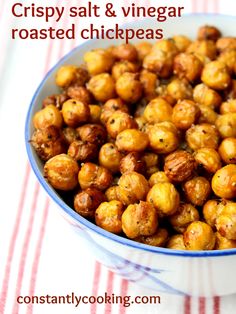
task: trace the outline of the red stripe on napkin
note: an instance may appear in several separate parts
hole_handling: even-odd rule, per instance
[[[101,272],[101,266],[99,262],[96,262],[95,264],[94,275],[92,291],[92,296],[97,296],[98,292],[100,278]],[[90,313],[93,314],[97,314],[96,307],[96,303],[92,304],[91,303]]]
[[[110,271],[109,270],[107,280],[107,284],[106,291],[108,295],[112,295],[113,291],[113,285],[114,277],[114,273]],[[110,314],[112,311],[112,304],[108,303],[107,302],[105,309],[105,314]]]
[[[128,288],[129,282],[127,280],[123,279],[122,279],[121,283],[121,287],[120,294],[122,296],[126,296],[128,293]],[[119,314],[126,314],[126,307],[125,307],[121,304],[120,303]]]

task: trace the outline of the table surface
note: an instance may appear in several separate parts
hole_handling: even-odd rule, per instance
[[[223,313],[228,314],[235,313],[236,296],[209,299],[199,298],[185,298],[167,295],[145,289],[123,279],[109,271],[96,261],[86,245],[69,227],[53,204],[39,185],[28,163],[24,143],[24,126],[26,113],[33,94],[46,72],[66,53],[81,42],[75,41],[14,41],[10,39],[10,29],[32,25],[40,25],[40,20],[24,19],[13,19],[10,13],[13,0],[0,0],[0,45],[1,49],[0,58],[0,121],[1,147],[0,164],[1,184],[0,236],[1,250],[0,275],[0,314],[32,313],[43,314],[55,313],[60,314],[86,313],[162,313],[174,314],[185,313],[216,314]],[[81,304],[77,307],[73,304],[18,304],[16,300],[17,296],[26,296],[30,295],[43,296],[64,296],[74,294],[78,296],[104,296],[105,292],[116,295],[144,296],[157,295],[161,296],[161,304],[132,305],[127,307],[117,304]],[[185,5],[185,12],[219,12],[233,15],[236,4],[234,0],[215,0],[203,1],[186,0],[172,1],[168,0],[171,4]],[[87,1],[70,0],[69,4],[81,4]],[[62,2],[54,0],[50,4],[59,3],[65,5],[67,1]],[[62,20],[61,27],[65,26],[68,21]],[[159,1],[159,3],[169,5],[168,1]],[[155,6],[155,0],[148,1]],[[33,3],[27,0],[23,3]],[[44,1],[39,1],[41,6]],[[139,5],[144,1],[140,0]]]

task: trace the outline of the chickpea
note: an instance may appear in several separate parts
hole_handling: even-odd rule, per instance
[[[54,94],[47,97],[43,100],[42,104],[43,108],[49,105],[53,105],[57,107],[60,110],[62,106],[63,103],[69,98],[67,94],[64,92],[60,94]]]
[[[205,177],[201,177],[199,176],[185,182],[183,185],[183,190],[186,197],[188,201],[190,201],[193,205],[197,206],[201,206],[205,203],[209,196],[211,192],[211,187],[209,182]]]
[[[179,51],[180,52],[184,52],[186,51],[188,47],[192,42],[189,38],[183,35],[177,35],[173,36],[173,39],[176,46]]]
[[[146,169],[146,174],[149,176],[153,174],[154,172],[158,171],[158,159],[159,161],[158,155],[152,152],[145,152],[142,158],[145,164],[144,168]]]
[[[198,40],[196,41],[195,41],[191,44],[188,47],[186,51],[188,53],[198,54],[207,57],[212,60],[216,58],[216,52],[217,54],[216,46],[215,42],[211,40]]]
[[[194,125],[186,131],[186,140],[191,149],[196,150],[200,149],[201,148],[210,148],[217,149],[219,140],[219,136],[215,126],[205,123],[201,123],[203,124]]]
[[[236,197],[236,165],[234,164],[230,164],[223,167],[217,171],[214,175],[212,179],[212,188],[215,194],[220,197],[228,199],[231,199]]]
[[[170,153],[177,149],[177,148],[179,144],[179,140],[178,136],[177,131],[174,125],[172,129],[162,123],[158,123],[150,127],[149,134],[150,145],[153,150],[157,153],[163,154]]]
[[[73,127],[73,128],[77,127],[82,123],[86,122],[89,120],[90,112],[88,105],[77,100],[73,99],[70,99],[63,103],[62,110],[62,115],[65,122],[69,127]]]
[[[236,240],[236,203],[231,202],[227,204],[226,204],[223,209],[219,215],[216,220],[216,226],[217,230],[220,234],[222,236],[230,240]]]
[[[108,202],[104,202],[100,204],[95,213],[95,220],[97,225],[102,228],[108,231],[113,233],[118,234],[122,232],[122,224],[121,220],[123,212],[123,206],[121,202],[116,200],[115,200]]]
[[[179,207],[180,199],[179,193],[177,191],[175,187],[172,183],[166,182],[161,182],[157,183],[152,187],[148,193],[147,197],[147,201],[154,205],[154,206],[161,215],[169,216],[175,213]]]
[[[122,158],[120,153],[115,145],[111,143],[106,143],[100,148],[99,155],[99,164],[105,168],[106,168],[112,172],[113,173],[115,173],[119,171],[119,169],[121,158]]]
[[[231,83],[228,89],[224,90],[225,100],[232,100],[236,98],[236,80],[232,78]],[[229,108],[229,112],[233,111],[234,113],[235,111],[235,109],[234,110],[233,108],[235,108],[235,103],[234,105],[233,103],[231,104],[230,104]],[[228,113],[226,112],[220,112],[223,113]],[[231,110],[231,107],[232,105],[232,109]]]
[[[168,242],[167,243],[166,247],[170,249],[181,250],[186,250],[185,243],[184,245],[183,235],[181,234],[178,234],[171,236]]]
[[[138,101],[141,98],[142,94],[142,85],[140,81],[138,79],[137,74],[133,73],[126,72],[120,76],[116,82],[116,91],[119,97],[125,101],[126,102],[130,103],[134,103]]]
[[[181,203],[176,213],[168,218],[173,228],[179,233],[184,233],[186,230],[189,224],[190,224],[195,221],[199,221],[200,217],[199,216],[198,210],[193,206],[191,204],[183,203]]]
[[[117,186],[112,186],[110,187],[106,190],[105,195],[108,201],[117,200],[118,200],[118,191],[119,187]]]
[[[78,177],[79,183],[82,189],[92,188],[96,188],[100,190],[106,190],[110,185],[113,179],[111,174],[109,170],[105,168],[89,162],[83,164],[80,171],[79,172]]]
[[[65,153],[66,151],[66,143],[62,132],[56,127],[54,126],[50,126],[44,129],[39,129],[35,130],[30,141],[36,152],[41,159],[45,161],[59,154]]]
[[[135,62],[136,61],[138,57],[138,53],[136,47],[131,44],[121,44],[121,45],[114,47],[113,51],[112,52],[115,58],[122,60],[126,60],[131,62]]]
[[[95,218],[95,211],[102,202],[105,202],[105,198],[104,194],[100,191],[94,188],[89,188],[77,194],[76,195],[74,199],[74,210],[82,216],[88,218]]]
[[[98,150],[96,145],[92,143],[80,141],[81,140],[76,140],[71,143],[68,149],[68,155],[75,159],[76,160],[82,162],[93,160],[97,157],[98,153]]]
[[[220,105],[222,101],[222,99],[220,95],[214,90],[205,85],[206,84],[201,83],[201,84],[196,85],[194,89],[193,94],[194,101],[202,105],[205,105],[214,108],[218,108]]]
[[[167,121],[171,121],[172,117],[172,111],[173,111],[171,106],[167,101],[162,98],[159,97],[152,100],[152,101],[148,103],[144,111],[143,115],[145,119],[146,119],[148,123],[155,123]]]
[[[77,79],[76,78],[77,66],[71,65],[66,65],[59,68],[56,74],[56,84],[60,87],[64,88],[68,86],[73,82]]]
[[[129,111],[128,107],[127,106],[124,102],[124,101],[119,98],[114,98],[116,99],[110,99],[103,105],[100,119],[103,124],[105,125],[107,122],[109,118],[116,110],[120,110],[120,111],[128,113]]]
[[[142,42],[144,41],[140,42],[136,44],[136,49],[138,54],[138,58],[140,61],[144,61],[143,60],[146,56],[147,55],[151,52],[152,46],[152,44],[148,42]]]
[[[53,188],[60,190],[66,191],[73,190],[78,184],[78,180],[77,178],[79,170],[79,167],[76,161],[71,157],[65,154],[60,154],[53,157],[46,162],[44,166],[44,175],[47,180]]]
[[[235,71],[236,55],[236,49],[232,50],[226,50],[222,52],[218,58],[218,62],[219,61],[225,64],[229,70],[232,75]]]
[[[203,65],[199,58],[192,54],[188,53],[180,53],[175,57],[173,67],[174,72],[180,79],[185,78],[190,82],[194,82],[200,78],[203,67]]]
[[[127,172],[134,171],[140,173],[144,173],[146,169],[146,165],[144,161],[142,159],[140,153],[136,152],[130,152],[130,153],[123,157],[120,162],[120,172],[123,174]]]
[[[207,224],[203,222],[199,221],[195,221],[190,224],[185,232],[183,236],[185,246],[186,246],[187,250],[211,250],[214,248],[215,244],[215,235],[211,227]]]
[[[236,137],[236,113],[226,113],[228,114],[219,115],[215,123],[216,126],[222,138],[232,137]]]
[[[107,136],[106,131],[103,126],[102,126],[98,124],[86,124],[76,129],[80,137],[83,142],[87,142],[98,145],[99,146],[105,143]]]
[[[221,52],[227,49],[236,49],[236,38],[234,37],[221,37],[223,38],[219,38],[216,43],[217,50]]]
[[[102,73],[92,77],[89,81],[87,85],[87,89],[93,94],[94,98],[98,101],[104,102],[110,99],[110,98],[114,98],[116,95],[115,87],[115,83],[113,79],[110,74],[106,73]]]
[[[176,102],[176,98],[175,100],[171,95],[169,95],[167,91],[167,86],[169,85],[165,85],[169,82],[165,82],[165,84],[160,83],[160,84],[156,89],[157,95],[165,100],[170,104],[171,104],[171,106],[175,105]],[[175,91],[175,88],[174,89]]]
[[[36,129],[42,129],[46,128],[50,126],[54,126],[60,129],[62,127],[63,121],[62,116],[60,112],[56,106],[52,105],[48,105],[43,109],[35,113],[34,117],[33,118],[33,124]]]
[[[148,236],[152,235],[156,232],[158,225],[158,219],[157,212],[153,205],[147,202],[140,201],[139,204],[132,204],[127,207],[122,216],[122,229],[128,238],[134,239],[140,236]]]
[[[112,68],[112,76],[115,81],[117,81],[121,75],[127,72],[134,73],[138,71],[138,67],[137,64],[127,61],[122,61],[115,63],[113,67]]]
[[[156,232],[152,235],[148,236],[140,236],[134,239],[136,241],[145,244],[158,247],[163,247],[166,243],[168,239],[169,235],[167,230],[163,228],[158,228]]]
[[[83,86],[71,85],[73,86],[69,86],[67,90],[67,94],[69,97],[70,98],[81,102],[88,105],[88,104],[92,102],[92,97],[89,91]]]
[[[202,72],[201,78],[203,82],[204,83],[209,87],[218,90],[223,90],[228,88],[231,82],[231,78],[229,72],[229,71],[224,63],[217,60],[215,60],[205,65]]]
[[[111,114],[106,124],[107,131],[109,135],[113,138],[116,138],[119,133],[127,129],[134,129],[138,127],[137,123],[136,122],[133,118],[132,116],[131,116],[127,113],[118,110]]]
[[[113,65],[114,61],[114,59],[112,55],[109,51],[102,49],[97,49],[86,52],[84,55],[84,60],[87,66],[88,70],[91,75],[97,75],[105,72],[109,72],[111,69]]]
[[[203,216],[207,224],[211,226],[213,228],[215,227],[217,216],[218,216],[220,200],[212,199],[214,200],[209,200],[204,204],[203,209]]]
[[[186,99],[192,99],[193,92],[192,87],[188,82],[187,80],[183,79],[173,79],[167,86],[167,91],[170,96],[176,101]]]
[[[144,176],[136,172],[132,171],[127,173],[123,173],[118,182],[119,189],[118,190],[118,197],[121,202],[122,200],[122,203],[127,205],[132,204],[140,200],[145,200],[147,194],[149,189],[148,181],[146,180]]]
[[[223,116],[223,114],[232,113],[236,113],[236,99],[230,99],[226,102],[223,102],[220,107],[220,112]]]
[[[206,25],[199,28],[197,38],[198,36],[198,40],[211,40],[216,41],[221,37],[221,33],[218,28],[217,28],[213,26]]]
[[[218,117],[218,114],[210,107],[206,105],[200,105],[197,107],[199,107],[201,114],[198,121],[200,125],[201,124],[205,124],[204,123],[208,124],[212,124],[214,125]]]
[[[62,130],[63,134],[64,137],[67,144],[69,145],[73,142],[77,140],[79,140],[79,135],[77,131],[76,130],[76,129],[69,127],[67,127]]]
[[[220,157],[218,153],[215,149],[211,148],[202,148],[198,150],[195,152],[194,157],[196,161],[199,166],[203,166],[209,173],[214,173],[221,168],[221,161]]]
[[[90,115],[89,122],[94,123],[98,123],[100,122],[101,110],[101,106],[97,105],[89,105],[90,113]]]
[[[146,120],[143,116],[139,116],[141,117],[136,117],[135,120],[138,126],[138,129],[143,132],[146,132],[146,128],[148,127],[148,124]]]
[[[230,240],[224,237],[218,232],[216,232],[216,241],[215,248],[216,250],[220,250],[236,248],[236,240]]]
[[[189,153],[183,150],[179,150],[172,153],[165,158],[164,171],[169,180],[173,182],[178,182],[176,183],[182,182],[191,177],[196,167],[196,165],[194,157]]]
[[[222,141],[219,147],[219,153],[222,160],[227,164],[236,164],[236,138],[230,137],[232,138],[227,138]]]
[[[183,100],[179,102],[174,106],[173,110],[172,121],[178,129],[185,130],[186,130],[191,127],[191,125],[195,123],[198,119],[200,116],[200,110],[198,106],[196,105],[194,101],[190,100]]]
[[[139,152],[144,151],[147,147],[149,143],[148,135],[136,129],[128,129],[119,133],[116,139],[116,147],[117,145],[119,151],[125,151],[130,152],[134,151],[135,152]]]
[[[168,177],[166,176],[165,172],[161,171],[156,171],[158,172],[153,173],[149,179],[149,186],[151,187],[155,185],[155,184],[161,182],[159,183],[170,182]]]
[[[147,100],[151,100],[156,97],[157,97],[157,94],[156,89],[159,83],[159,81],[156,74],[151,72],[144,69],[140,73],[140,82],[141,82],[143,87],[143,91],[144,95]]]

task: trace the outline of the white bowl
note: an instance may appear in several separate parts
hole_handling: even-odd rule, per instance
[[[76,232],[80,233],[89,243],[88,248],[92,250],[99,261],[104,264],[110,269],[120,274],[127,279],[150,288],[160,291],[182,295],[210,296],[231,294],[236,292],[236,286],[233,278],[236,271],[236,249],[219,251],[180,251],[163,248],[149,246],[132,241],[110,233],[100,228],[77,214],[73,209],[66,205],[60,197],[50,185],[43,179],[42,163],[37,156],[28,141],[31,137],[33,131],[32,118],[35,112],[41,108],[42,101],[46,96],[58,92],[55,82],[55,74],[58,68],[64,64],[80,64],[84,53],[89,50],[100,47],[106,47],[114,44],[118,44],[122,41],[94,40],[90,40],[75,49],[62,59],[46,76],[35,93],[28,112],[25,131],[26,145],[29,158],[32,167],[40,183],[45,189],[51,198],[57,203],[59,208]],[[236,33],[233,27],[236,21],[234,17],[218,15],[209,15],[195,14],[185,16],[179,19],[173,19],[161,24],[164,29],[165,37],[170,37],[176,34],[182,34],[195,38],[199,26],[207,24],[217,26],[226,35],[236,36]],[[153,19],[147,19],[132,23],[126,27],[141,28],[158,28],[157,22]]]

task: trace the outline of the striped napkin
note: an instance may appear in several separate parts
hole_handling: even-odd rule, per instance
[[[28,163],[24,145],[24,126],[26,113],[33,93],[47,71],[65,54],[82,42],[76,41],[26,41],[14,41],[10,39],[10,29],[34,25],[43,27],[41,19],[22,18],[14,19],[11,14],[11,7],[14,0],[0,0],[0,7],[0,124],[1,143],[0,168],[1,180],[0,241],[1,245],[0,266],[0,314],[70,314],[74,313],[91,314],[101,313],[124,314],[136,313],[187,314],[217,314],[221,313],[232,314],[236,312],[236,296],[216,297],[211,299],[182,297],[163,294],[143,288],[125,280],[109,271],[97,262],[82,239],[78,238],[59,214],[56,208],[39,185]],[[220,12],[224,14],[235,14],[236,2],[232,0],[179,0],[165,1],[160,0],[157,5],[185,5],[185,12]],[[137,296],[160,296],[160,304],[132,304],[128,307],[121,304],[80,304],[76,307],[72,302],[72,296],[104,296],[106,292],[109,296],[129,296],[133,298]],[[26,304],[29,296],[70,296],[68,304]],[[82,5],[88,1],[64,0],[51,0],[49,5]],[[141,4],[157,4],[155,0],[148,1],[140,0],[135,2]],[[26,303],[21,305],[16,301],[19,296],[25,297]],[[58,26],[65,27],[69,22],[65,19],[60,21]],[[43,5],[44,1],[36,0],[36,4]],[[24,4],[32,4],[31,0],[24,0]],[[108,22],[103,19],[95,23],[103,23]],[[51,21],[50,25],[55,26],[55,21]],[[127,4],[133,1],[122,1]]]

